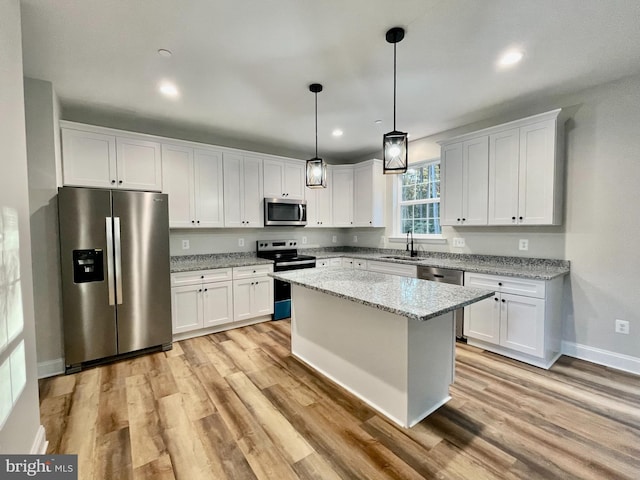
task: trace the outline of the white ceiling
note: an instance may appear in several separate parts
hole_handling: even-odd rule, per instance
[[[93,109],[195,127],[232,139],[283,147],[311,156],[314,148],[314,99],[307,86],[317,81],[326,87],[318,96],[320,155],[345,160],[380,150],[382,133],[392,130],[393,47],[385,41],[385,32],[392,26],[403,26],[408,33],[397,47],[398,69],[397,127],[416,139],[484,118],[520,98],[566,93],[640,72],[640,0],[165,0],[22,0],[24,75],[52,82],[64,107]],[[512,70],[500,71],[494,66],[499,53],[515,45],[526,51],[523,62]],[[156,89],[163,78],[175,82],[182,93],[178,99],[166,99]],[[173,56],[165,59],[156,53],[161,48],[172,50]],[[344,130],[344,137],[332,138],[331,132],[336,126]]]

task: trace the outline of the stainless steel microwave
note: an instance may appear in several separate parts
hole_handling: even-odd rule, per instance
[[[277,198],[264,198],[264,226],[305,226],[307,223],[307,205],[305,200],[300,200]]]

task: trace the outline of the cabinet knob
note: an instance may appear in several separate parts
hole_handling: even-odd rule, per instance
[[[209,290],[206,288],[203,290],[206,292]]]
[[[204,275],[201,275],[201,279],[204,279]]]
[[[523,220],[523,217],[521,216],[520,215],[519,220]]]
[[[502,282],[498,282],[498,286],[502,286],[503,285]]]
[[[111,184],[115,184],[117,182],[115,180],[111,180]]]
[[[466,218],[462,218],[463,223],[465,220],[466,222]]]
[[[199,289],[198,292],[202,292],[202,289]]]
[[[504,303],[507,301],[504,299],[501,300],[503,304]]]
[[[372,224],[372,221],[369,221],[369,224]]]
[[[514,216],[512,216],[512,220],[516,220],[516,217]]]
[[[191,223],[194,224],[195,224],[195,220],[192,220]]]
[[[461,218],[457,218],[457,221],[460,222],[461,220]]]
[[[118,184],[122,184],[123,182],[124,181],[120,180],[119,179]]]
[[[200,221],[198,219],[197,224],[200,224]]]
[[[497,303],[498,299],[497,296],[496,298],[495,296],[494,301],[496,301]]]
[[[253,270],[254,275],[256,272],[256,270]]]

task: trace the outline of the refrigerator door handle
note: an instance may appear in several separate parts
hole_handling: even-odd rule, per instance
[[[113,240],[113,221],[112,217],[106,217],[106,233],[107,255],[107,273],[108,293],[109,305],[115,305],[114,276],[114,263]]]
[[[121,248],[121,242],[120,219],[119,217],[113,217],[114,221],[114,256],[115,262],[116,296],[116,300],[119,305],[123,303],[122,295],[122,276],[121,259],[122,255]]]

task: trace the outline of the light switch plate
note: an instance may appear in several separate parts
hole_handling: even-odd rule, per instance
[[[528,250],[528,244],[529,246],[528,239],[520,239],[519,242],[519,250],[525,251]]]
[[[182,248],[183,250],[187,250],[190,249],[190,241],[187,239],[183,239],[182,242]]]
[[[302,238],[302,244],[307,244],[307,238],[308,237],[304,236]]]
[[[453,247],[457,248],[461,248],[465,247],[466,243],[464,238],[453,237]]]
[[[620,319],[616,319],[615,322],[615,332],[617,333],[629,335],[629,321],[622,320]]]
[[[357,243],[358,242],[358,238],[357,235],[354,235],[353,238],[354,243]]]
[[[244,247],[245,243],[244,238],[239,238],[238,241],[238,246],[243,247]]]
[[[334,235],[332,237],[332,243],[337,243],[337,237],[338,236]]]

